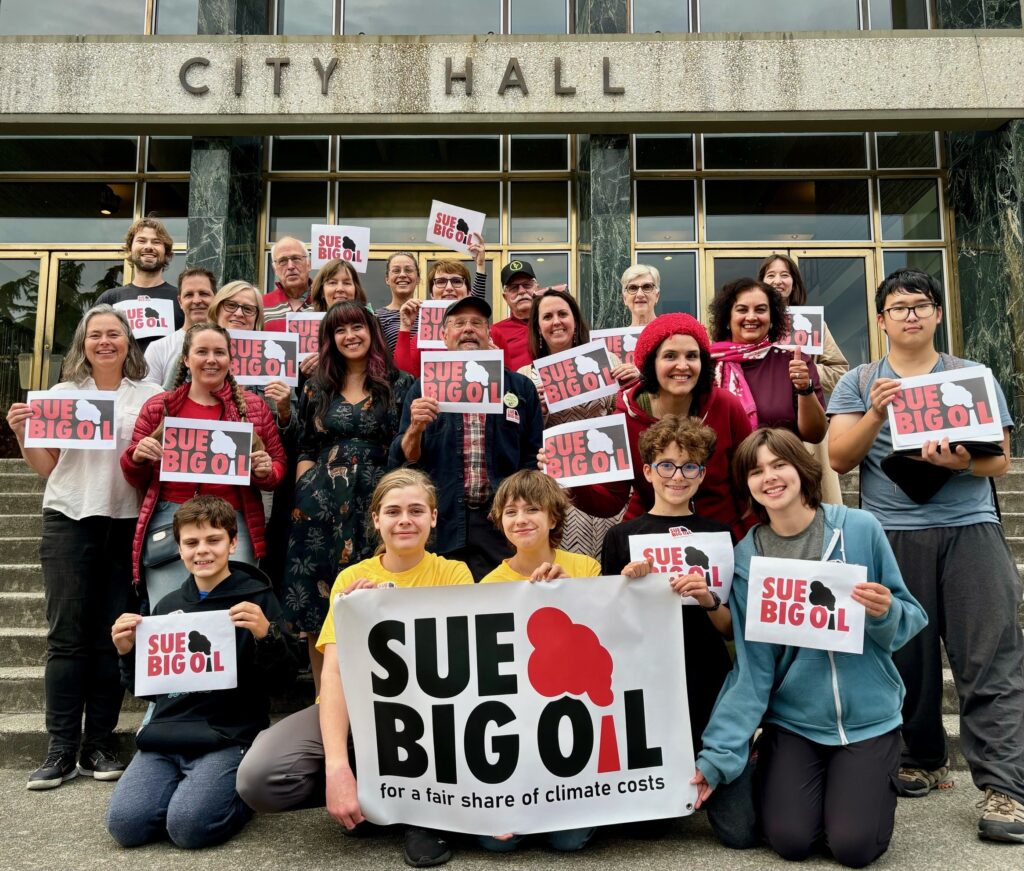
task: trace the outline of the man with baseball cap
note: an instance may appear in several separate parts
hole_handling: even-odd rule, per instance
[[[466,562],[477,582],[512,553],[504,537],[487,518],[495,492],[503,479],[523,468],[536,468],[536,457],[542,441],[542,420],[537,391],[529,379],[510,370],[506,355],[502,411],[494,414],[440,412],[437,399],[423,395],[421,379],[407,392],[398,434],[391,446],[389,466],[412,465],[425,471],[437,485],[438,517],[435,553]],[[461,352],[488,350],[491,307],[483,298],[468,296],[454,302],[443,315],[442,336],[448,351]]]
[[[494,344],[505,351],[505,364],[507,368],[516,371],[532,362],[528,341],[528,322],[534,298],[541,291],[531,263],[514,259],[503,268],[500,276],[504,295],[511,316],[495,324],[491,331],[491,338]]]

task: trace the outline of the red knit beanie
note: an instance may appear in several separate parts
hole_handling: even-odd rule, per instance
[[[655,350],[668,337],[681,334],[692,337],[704,352],[710,353],[710,340],[704,327],[691,315],[684,313],[668,313],[657,317],[646,325],[639,337],[634,352],[634,365],[643,372],[645,358]]]

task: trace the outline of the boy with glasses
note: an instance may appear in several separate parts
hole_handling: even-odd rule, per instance
[[[903,710],[905,750],[896,789],[902,796],[917,797],[950,785],[946,737],[941,715],[943,677],[939,640],[943,640],[960,699],[961,747],[976,785],[985,791],[978,834],[980,838],[1024,844],[1024,644],[1016,613],[1022,597],[1021,581],[1001,527],[991,479],[1009,470],[1009,431],[1013,424],[1000,386],[995,385],[1004,436],[1000,455],[973,458],[963,446],[951,447],[948,440],[928,442],[921,450],[922,478],[934,467],[950,477],[929,500],[916,502],[890,480],[880,465],[893,449],[886,410],[900,389],[900,378],[980,365],[935,351],[934,338],[942,318],[942,292],[934,278],[916,269],[893,272],[879,287],[875,300],[878,325],[888,337],[890,351],[882,360],[857,367],[842,377],[830,400],[829,452],[833,468],[841,474],[860,466],[862,506],[875,514],[885,530],[909,590],[927,611],[929,625],[893,656],[907,689]]]

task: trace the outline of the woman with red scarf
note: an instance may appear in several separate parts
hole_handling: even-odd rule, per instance
[[[710,305],[712,337],[711,356],[716,362],[714,383],[738,398],[753,427],[779,427],[795,432],[804,442],[818,443],[824,438],[827,428],[823,394],[815,364],[798,350],[789,352],[774,345],[788,331],[785,303],[777,290],[757,280],[744,277],[721,288]]]

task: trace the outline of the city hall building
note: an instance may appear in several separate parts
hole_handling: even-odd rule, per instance
[[[364,283],[374,306],[388,301],[383,262],[396,249],[414,252],[424,273],[442,251],[423,240],[433,198],[483,212],[493,303],[502,302],[496,276],[509,257],[530,260],[542,284],[567,283],[598,328],[627,323],[618,278],[635,261],[657,266],[663,279],[659,310],[703,314],[717,286],[753,271],[769,252],[786,252],[799,262],[813,304],[824,304],[831,331],[852,364],[884,354],[884,337],[874,325],[873,290],[889,271],[911,265],[938,276],[947,294],[942,340],[947,348],[990,365],[1003,385],[1018,425],[1024,422],[1024,43],[1018,0],[315,0],[0,0],[0,403],[54,383],[77,320],[103,290],[131,279],[121,243],[130,221],[145,214],[161,217],[176,241],[170,281],[187,265],[206,265],[223,281],[242,278],[271,287],[270,246],[285,234],[308,240],[311,223],[355,224],[371,228],[372,258]]]

